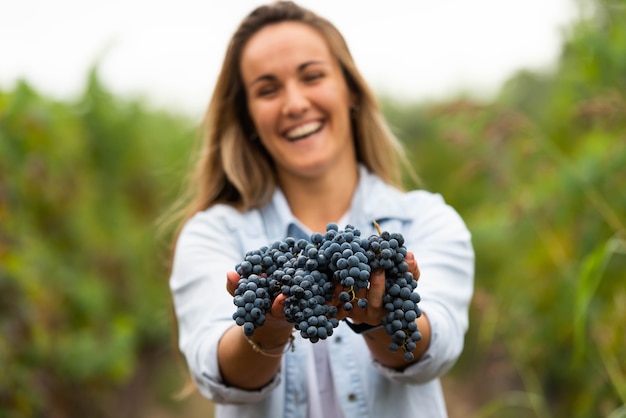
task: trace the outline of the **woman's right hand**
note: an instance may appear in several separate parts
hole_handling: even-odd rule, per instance
[[[265,313],[266,321],[271,321],[274,323],[271,325],[279,325],[273,321],[276,321],[288,323],[287,322],[284,312],[284,307],[286,296],[281,293],[277,296],[273,302],[269,312]],[[240,276],[237,272],[233,271],[227,272],[227,290],[234,298],[234,294],[239,282]]]
[[[242,328],[233,321],[232,327],[227,330],[221,339],[218,348],[218,360],[223,379],[229,385],[245,389],[258,389],[268,384],[278,372],[280,367],[282,354],[288,345],[292,341],[293,325],[286,320],[283,309],[286,297],[280,294],[274,301],[270,311],[265,313],[266,322],[254,331],[254,335],[250,337],[245,336]],[[241,275],[233,271],[227,273],[227,290],[233,297]]]

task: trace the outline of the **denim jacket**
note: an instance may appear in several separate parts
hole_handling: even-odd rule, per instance
[[[328,340],[332,373],[345,418],[377,418],[383,416],[446,417],[446,408],[439,377],[451,368],[463,349],[464,337],[468,327],[468,309],[473,292],[474,270],[474,255],[470,233],[456,211],[444,202],[440,195],[421,190],[402,192],[387,184],[361,166],[359,182],[350,207],[350,223],[362,231],[363,237],[376,233],[372,220],[376,220],[383,230],[402,233],[406,240],[405,246],[414,253],[421,273],[417,289],[422,299],[419,305],[431,323],[431,340],[429,348],[419,361],[401,371],[393,370],[373,361],[362,335],[355,334],[343,321]],[[216,418],[231,418],[306,418],[307,411],[306,367],[312,344],[295,333],[295,351],[284,354],[281,370],[268,385],[258,390],[243,390],[225,385],[220,375],[217,358],[218,342],[224,332],[235,323],[231,316],[235,309],[232,298],[226,290],[226,273],[242,260],[246,252],[285,238],[297,223],[281,191],[277,189],[266,207],[242,213],[227,205],[217,205],[198,213],[186,223],[178,239],[170,283],[178,325],[180,348],[185,357],[195,384],[201,393],[216,404]]]

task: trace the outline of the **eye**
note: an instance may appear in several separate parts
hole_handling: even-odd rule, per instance
[[[266,85],[260,86],[256,91],[256,95],[259,97],[264,97],[269,96],[275,93],[278,89],[276,85],[272,84],[268,84]]]
[[[304,74],[303,78],[305,82],[312,82],[320,79],[324,77],[324,73],[321,71],[313,71],[305,74]]]

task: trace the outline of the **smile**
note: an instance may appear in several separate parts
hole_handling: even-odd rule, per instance
[[[285,137],[291,141],[299,140],[309,136],[321,130],[323,123],[319,121],[313,121],[301,125],[286,132]]]

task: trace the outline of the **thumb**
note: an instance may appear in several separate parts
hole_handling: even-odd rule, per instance
[[[227,280],[226,287],[229,293],[233,296],[236,289],[237,288],[240,277],[238,273],[234,271],[231,271],[227,273]]]

